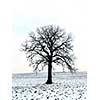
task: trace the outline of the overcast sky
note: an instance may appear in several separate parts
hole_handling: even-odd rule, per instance
[[[32,72],[32,68],[28,67],[28,63],[26,60],[24,53],[23,53],[19,51],[21,44],[27,37],[29,32],[34,31],[35,31],[36,27],[38,27],[51,24],[58,25],[66,30],[66,33],[72,32],[75,38],[74,39],[74,44],[75,48],[74,51],[77,58],[77,59],[76,63],[78,68],[83,71],[87,70],[88,64],[88,57],[86,57],[88,54],[88,36],[89,38],[88,29],[88,23],[87,25],[88,18],[87,20],[88,14],[88,5],[87,0],[16,0],[14,4],[14,8],[13,13],[14,17],[13,18],[13,31],[15,36],[14,39],[15,46],[14,49],[14,60],[12,72]]]

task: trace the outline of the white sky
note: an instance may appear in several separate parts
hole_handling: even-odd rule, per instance
[[[14,50],[14,61],[12,70],[13,74],[15,72],[32,72],[32,68],[28,67],[28,63],[26,60],[24,53],[23,53],[19,51],[21,44],[27,37],[29,32],[31,31],[35,31],[34,29],[37,27],[50,24],[54,24],[58,25],[62,28],[65,28],[66,32],[71,32],[74,34],[75,38],[74,47],[75,45],[75,49],[74,51],[77,58],[77,59],[76,63],[79,69],[83,71],[86,70],[87,70],[88,64],[88,57],[86,57],[88,54],[88,36],[89,38],[88,29],[88,23],[87,25],[88,19],[88,5],[87,0],[16,0],[14,3],[14,9],[13,14],[14,12],[13,29],[14,29],[13,32],[15,33],[14,42],[15,45]]]

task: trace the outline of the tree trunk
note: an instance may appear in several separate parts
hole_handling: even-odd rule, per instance
[[[49,62],[48,67],[48,78],[46,84],[52,84],[52,63]]]

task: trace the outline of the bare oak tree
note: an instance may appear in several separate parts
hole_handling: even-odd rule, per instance
[[[34,70],[37,70],[39,66],[45,67],[47,64],[48,68],[48,78],[46,84],[52,84],[52,72],[53,64],[55,63],[57,65],[62,65],[62,67],[66,66],[71,72],[74,72],[75,71],[75,67],[73,67],[74,65],[74,58],[73,47],[72,40],[73,42],[72,34],[66,34],[66,32],[62,29],[59,28],[59,26],[49,25],[48,26],[44,26],[39,28],[37,28],[36,33],[32,32],[29,35],[29,39],[26,40],[22,45],[22,50],[25,51],[25,52],[27,56],[26,56],[30,63],[30,64],[28,65],[33,66]]]

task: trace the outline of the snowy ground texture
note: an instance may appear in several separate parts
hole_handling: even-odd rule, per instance
[[[45,73],[40,73],[36,75],[35,73],[21,74],[13,74],[12,77],[13,75],[12,82],[12,100],[87,100],[87,74],[84,72],[79,72],[75,74],[71,75],[73,74],[67,73],[60,73],[62,72],[58,73],[56,72],[54,76],[53,74],[53,84],[49,85],[45,84],[46,80],[46,78],[47,74]]]

